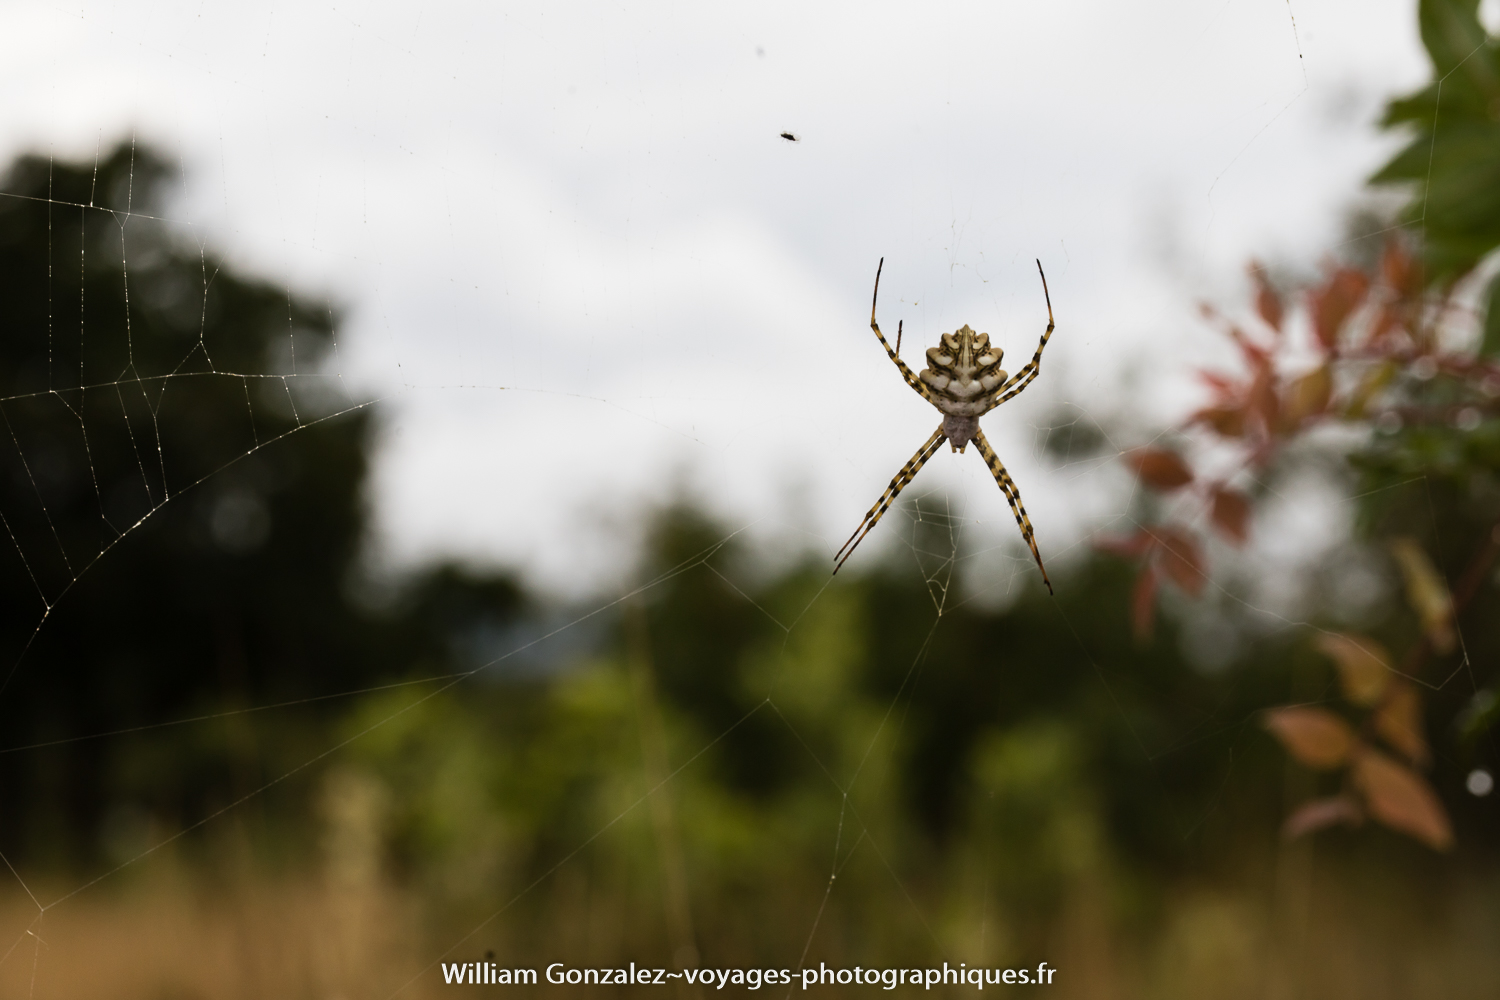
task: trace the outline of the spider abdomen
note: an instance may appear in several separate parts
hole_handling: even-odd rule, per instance
[[[966,446],[978,433],[978,415],[960,415],[949,413],[945,413],[942,425],[943,432],[953,450],[962,452]]]

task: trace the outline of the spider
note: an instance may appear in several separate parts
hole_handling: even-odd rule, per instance
[[[835,574],[921,468],[947,440],[952,450],[961,453],[972,440],[1008,501],[1023,536],[1032,553],[1050,593],[1052,589],[1034,539],[1034,532],[1015,484],[979,427],[977,418],[1022,392],[1038,375],[1041,357],[1055,326],[1044,271],[1037,260],[1050,320],[1031,361],[1009,379],[1000,367],[1004,350],[990,345],[988,334],[975,332],[966,324],[952,334],[942,333],[939,345],[925,351],[929,367],[916,374],[899,358],[902,330],[899,322],[897,346],[893,351],[880,330],[875,315],[883,257],[877,269],[870,326],[908,385],[943,414],[942,424],[898,473],[843,547],[835,555]]]

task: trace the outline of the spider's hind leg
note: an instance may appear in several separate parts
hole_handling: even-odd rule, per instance
[[[1034,532],[1021,499],[1018,488],[981,431],[975,430],[973,441],[1007,499],[1024,539],[1031,551],[1050,594],[1053,590],[1034,539]]]
[[[946,438],[941,425],[916,454],[902,468],[892,480],[877,502],[865,516],[860,525],[833,557],[837,561],[834,571],[835,575],[852,553],[859,543],[870,532],[905,486],[910,483],[920,469],[936,452]]]

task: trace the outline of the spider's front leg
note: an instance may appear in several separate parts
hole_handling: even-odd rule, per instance
[[[881,331],[876,320],[876,304],[878,300],[878,287],[883,264],[883,256],[877,268],[877,273],[875,281],[870,326],[891,359],[897,366],[907,384],[924,398],[936,405],[928,388],[900,358],[897,350],[893,350]]]
[[[1055,326],[1045,274],[1038,259],[1037,264],[1043,285],[1049,318],[1048,324],[1033,358],[1012,377],[994,391],[991,401],[986,409],[992,409],[1019,394],[1037,377],[1043,352],[1054,330]]]
[[[1025,541],[1029,546],[1050,594],[1053,590],[1034,539],[1034,532],[1021,499],[1018,488],[981,431],[976,430],[973,441],[1007,499]]]
[[[836,561],[835,574],[852,554],[859,543],[873,528],[906,485],[910,483],[917,473],[947,439],[941,425],[938,429],[898,473],[849,539],[833,556]]]

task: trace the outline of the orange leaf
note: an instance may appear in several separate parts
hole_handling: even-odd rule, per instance
[[[1291,382],[1284,394],[1282,413],[1285,428],[1289,430],[1296,429],[1308,418],[1319,415],[1327,410],[1332,394],[1332,378],[1328,365],[1323,365]]]
[[[1193,473],[1178,454],[1169,450],[1152,448],[1138,448],[1125,454],[1125,460],[1145,484],[1160,491],[1169,491],[1183,486],[1192,481]]]
[[[1403,537],[1391,540],[1390,547],[1400,566],[1406,583],[1408,601],[1421,619],[1423,630],[1438,652],[1445,654],[1453,650],[1455,639],[1452,623],[1453,609],[1447,585],[1417,541]]]
[[[1364,636],[1336,633],[1325,633],[1317,636],[1314,641],[1317,648],[1335,662],[1345,697],[1351,702],[1362,707],[1374,705],[1385,693],[1393,675],[1389,667],[1389,655],[1381,644]]]
[[[1155,597],[1159,584],[1159,574],[1154,566],[1147,565],[1142,571],[1136,582],[1132,596],[1132,623],[1135,636],[1138,641],[1145,641],[1150,639],[1154,630],[1154,609]]]
[[[1157,540],[1157,562],[1172,582],[1189,595],[1196,597],[1202,591],[1206,578],[1201,550],[1197,539],[1183,531],[1168,527],[1158,527],[1152,530]]]
[[[1245,416],[1243,406],[1216,406],[1199,410],[1189,418],[1188,423],[1205,423],[1222,437],[1235,438],[1243,436]]]
[[[1256,287],[1256,310],[1263,320],[1276,331],[1280,333],[1285,310],[1280,296],[1270,284],[1266,276],[1264,268],[1256,262],[1252,262],[1248,269],[1250,275]]]
[[[1414,686],[1402,679],[1394,683],[1385,701],[1376,712],[1373,720],[1376,731],[1386,742],[1415,764],[1424,765],[1431,756],[1424,738],[1420,695]]]
[[[1247,540],[1250,506],[1248,498],[1242,493],[1221,486],[1214,489],[1212,501],[1211,519],[1222,534],[1236,545],[1241,545]]]
[[[1364,749],[1355,757],[1354,780],[1366,798],[1371,815],[1384,824],[1421,841],[1436,850],[1447,850],[1452,844],[1451,826],[1443,806],[1428,783],[1411,769],[1374,750]]]
[[[1344,764],[1350,757],[1358,743],[1353,730],[1341,717],[1321,708],[1297,706],[1270,709],[1264,716],[1264,725],[1286,748],[1296,759],[1313,768],[1330,769]]]
[[[1212,390],[1215,399],[1219,402],[1231,402],[1238,398],[1241,393],[1243,386],[1237,381],[1220,373],[1208,370],[1199,370],[1198,374],[1201,380]]]
[[[1348,268],[1338,268],[1331,274],[1323,285],[1309,292],[1309,310],[1313,319],[1315,335],[1326,352],[1336,349],[1338,336],[1344,323],[1363,301],[1368,289],[1368,280],[1362,272]]]
[[[1357,802],[1347,795],[1339,795],[1306,802],[1283,823],[1282,832],[1283,838],[1290,840],[1338,823],[1343,823],[1353,826],[1363,822],[1364,815]]]

